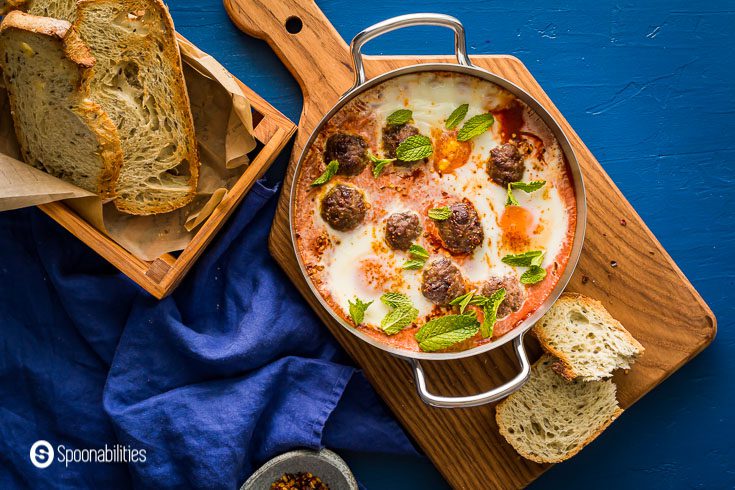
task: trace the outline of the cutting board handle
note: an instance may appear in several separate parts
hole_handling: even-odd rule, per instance
[[[305,98],[309,97],[312,104],[325,113],[349,87],[354,75],[348,46],[313,0],[224,0],[224,6],[231,19],[240,30],[254,37],[265,40],[269,44],[296,79],[301,87]]]

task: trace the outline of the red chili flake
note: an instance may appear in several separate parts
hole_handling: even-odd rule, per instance
[[[330,241],[329,234],[325,231],[315,239],[315,250],[317,254],[321,254],[327,249],[331,242]]]
[[[300,472],[295,474],[287,473],[271,484],[270,489],[273,490],[329,490],[329,486],[322,482],[320,478],[315,476],[309,472]]]
[[[627,226],[627,221],[623,218],[620,219],[620,224],[623,226]]]

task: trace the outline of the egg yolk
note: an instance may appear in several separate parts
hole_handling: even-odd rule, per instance
[[[432,134],[434,145],[434,166],[437,172],[442,173],[449,173],[467,163],[472,150],[471,141],[461,142],[456,139],[456,131],[450,131],[446,132],[433,128]]]
[[[515,252],[524,250],[530,245],[530,231],[533,225],[533,215],[526,208],[519,206],[506,206],[500,220],[500,227],[502,231],[502,244],[504,248]]]

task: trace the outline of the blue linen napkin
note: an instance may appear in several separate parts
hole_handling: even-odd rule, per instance
[[[258,182],[173,296],[157,302],[80,242],[33,208],[0,214],[0,482],[2,488],[24,487],[115,488],[140,487],[235,488],[266,459],[297,447],[416,454],[402,430],[268,254],[267,236],[275,209],[275,191]],[[57,459],[44,470],[31,465],[30,446],[39,439],[66,450],[121,446],[146,451],[146,461],[127,464],[62,463]]]

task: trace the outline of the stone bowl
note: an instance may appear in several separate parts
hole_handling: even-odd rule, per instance
[[[251,475],[239,490],[269,490],[272,483],[286,473],[292,473],[309,472],[318,477],[332,490],[358,490],[358,485],[347,464],[335,453],[326,449],[318,451],[298,450],[289,452],[276,457],[267,462]]]

